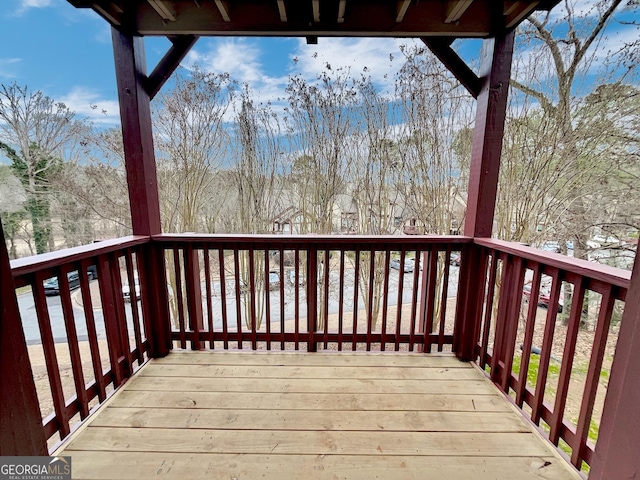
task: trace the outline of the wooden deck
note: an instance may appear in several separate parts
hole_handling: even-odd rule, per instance
[[[325,353],[227,352],[175,352],[142,368],[57,454],[72,455],[73,479],[132,479],[155,478],[195,479],[430,479],[558,479],[581,478],[558,456],[557,452],[532,429],[478,369],[449,355]]]

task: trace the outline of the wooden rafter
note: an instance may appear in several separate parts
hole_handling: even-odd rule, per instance
[[[168,21],[174,21],[176,20],[174,8],[170,2],[163,0],[148,0],[148,2],[151,6],[158,14],[163,20]]]
[[[453,1],[449,1],[446,7],[445,23],[449,23],[458,21],[469,7],[472,4],[473,0],[455,0]]]
[[[287,22],[287,15],[284,0],[277,0],[277,4],[280,18],[281,23],[282,22]]]
[[[424,38],[420,38],[436,57],[447,67],[474,98],[477,98],[481,90],[482,85],[482,81],[458,55],[451,47],[449,39],[437,38]]]
[[[76,7],[92,8],[113,25],[122,27],[123,17],[114,6],[125,7],[132,20],[126,24],[129,32],[137,36],[161,36],[194,34],[200,36],[329,36],[436,37],[469,38],[486,38],[514,28],[531,10],[541,10],[554,5],[560,0],[475,0],[396,0],[391,3],[387,0],[348,1],[342,0],[306,0],[254,0],[234,3],[230,0],[66,0]]]
[[[152,100],[193,46],[197,42],[198,37],[190,35],[176,37],[172,42],[172,46],[160,61],[153,71],[148,77],[145,83],[145,89]]]
[[[339,0],[338,13],[337,23],[342,23],[344,22],[344,18],[346,7],[346,0]]]
[[[514,1],[505,1],[504,10],[503,12],[505,16],[511,15],[515,10],[517,10],[521,3],[520,1],[516,0]]]
[[[506,28],[512,28],[521,22],[525,18],[537,7],[540,2],[529,2],[515,1],[510,5],[508,9],[505,1],[505,10],[504,15],[507,17],[506,22]]]
[[[215,3],[222,17],[225,22],[230,22],[231,20],[229,13],[229,4],[227,1],[223,0],[215,0]]]
[[[116,8],[116,5],[112,3],[108,6],[104,6],[96,3],[92,4],[92,8],[112,24],[117,26],[121,25],[121,21],[120,14],[122,13],[122,9]]]
[[[402,22],[409,6],[411,2],[411,0],[399,0],[398,3],[396,19],[397,24],[398,23]]]

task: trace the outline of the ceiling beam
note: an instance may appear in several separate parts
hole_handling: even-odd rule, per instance
[[[421,39],[430,50],[446,67],[470,93],[476,99],[481,91],[482,84],[481,80],[456,52],[451,48],[449,39],[433,37],[422,37]]]
[[[145,82],[145,89],[150,98],[153,99],[193,46],[199,37],[192,35],[185,35],[169,39],[173,42],[170,48],[154,69]]]
[[[178,15],[175,22],[167,22],[157,15],[148,3],[131,3],[135,19],[136,35],[158,35],[162,36],[192,34],[203,36],[208,35],[224,36],[231,35],[268,36],[370,36],[393,37],[420,37],[424,36],[481,37],[489,36],[495,22],[485,4],[474,2],[458,22],[447,24],[443,22],[443,11],[433,12],[433,3],[429,1],[411,2],[402,22],[396,23],[396,10],[389,11],[389,2],[350,2],[343,23],[336,23],[338,1],[332,3],[335,13],[315,24],[312,18],[312,3],[308,0],[302,3],[284,0],[286,6],[287,22],[282,22],[275,1],[242,3],[242,8],[232,9],[232,22],[224,22],[213,0],[202,0],[200,9],[192,2],[176,4]],[[320,0],[315,0],[320,15],[325,14],[321,11]]]
[[[346,0],[339,0],[338,13],[337,23],[342,23],[344,22],[344,18],[346,7]]]
[[[321,22],[320,21],[320,11],[319,0],[312,0],[313,17],[313,21],[317,23]]]
[[[399,0],[398,3],[396,19],[396,23],[399,23],[403,21],[408,8],[411,2],[411,0]]]
[[[110,7],[106,7],[96,3],[92,3],[92,8],[102,16],[110,23],[117,26],[121,26],[121,19],[119,14],[121,14],[123,10],[114,8],[115,4],[111,3]]]
[[[164,0],[148,0],[148,2],[151,6],[158,14],[164,21],[176,21],[174,6],[169,2]]]
[[[281,23],[282,22],[287,22],[287,15],[284,0],[277,0],[278,9]]]
[[[448,2],[446,8],[445,23],[450,23],[458,21],[469,7],[472,4],[473,0],[454,0]]]
[[[512,28],[517,25],[525,18],[537,7],[540,2],[524,2],[516,1],[508,13],[505,5],[506,27],[508,29]]]
[[[514,1],[505,1],[504,4],[504,8],[503,13],[506,17],[507,16],[511,14],[519,7],[520,1],[516,0]]]
[[[215,0],[215,3],[222,17],[225,22],[230,22],[231,20],[230,16],[229,15],[229,4],[227,1],[221,0]]]

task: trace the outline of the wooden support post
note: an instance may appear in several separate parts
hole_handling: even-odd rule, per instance
[[[640,394],[640,377],[638,373],[640,346],[640,257],[636,256],[630,286],[626,296],[626,305],[621,321],[617,345],[606,395],[599,434],[589,478],[593,480],[628,479],[636,477],[640,471],[640,457],[637,452],[640,444],[640,410],[637,405]]]
[[[307,329],[308,333],[307,352],[317,352],[317,345],[314,339],[317,330],[318,302],[317,282],[318,278],[317,255],[317,251],[316,247],[310,247],[308,251],[307,264]]]
[[[464,234],[473,237],[491,237],[496,200],[498,178],[502,145],[514,42],[514,31],[503,36],[484,41],[482,65],[482,87],[477,99],[477,105],[468,190],[468,198]]]
[[[482,317],[482,305],[484,298],[484,287],[487,276],[487,258],[485,253],[475,245],[467,245],[462,249],[459,276],[459,291],[457,299],[456,314],[454,322],[454,336],[452,349],[462,361],[475,361],[476,351],[476,346],[478,342],[480,333],[480,325]]]
[[[151,245],[146,245],[138,257],[143,308],[145,312],[154,312],[150,315],[144,315],[146,335],[149,342],[149,355],[153,358],[159,358],[168,355],[172,347],[171,336],[171,326],[169,308],[169,296],[178,294],[175,292],[168,292],[167,287],[165,253],[160,244],[151,241]]]
[[[496,200],[499,170],[514,42],[514,31],[503,36],[492,39],[485,40],[481,70],[482,86],[477,99],[476,119],[475,123],[464,234],[471,237],[491,237]],[[473,359],[479,331],[481,297],[484,290],[485,273],[482,267],[484,261],[478,248],[472,245],[463,256],[460,274],[461,281],[454,339],[454,350],[460,359],[469,360]]]
[[[192,350],[200,350],[205,348],[205,342],[198,339],[200,332],[204,331],[204,321],[202,303],[202,294],[200,272],[200,265],[198,251],[194,249],[192,245],[187,245],[184,251],[185,274],[187,303],[187,309],[189,317],[189,328],[193,333],[194,337],[191,343]]]
[[[150,106],[150,98],[145,88],[146,76],[146,67],[143,38],[126,34],[112,28],[112,36],[124,147],[125,162],[134,235],[151,235],[161,233],[161,225],[157,179],[152,130]]]
[[[20,316],[10,264],[2,227],[0,221],[0,237],[2,241],[0,247],[0,393],[0,456],[24,456],[47,455],[48,452],[37,395]]]
[[[133,231],[137,235],[152,235],[161,233],[161,224],[156,166],[155,161],[150,106],[150,97],[145,85],[147,79],[143,39],[112,28],[112,36],[125,157],[125,167],[127,176]],[[140,273],[141,289],[142,295],[151,295],[142,302],[150,307],[146,318],[149,318],[147,335],[150,340],[150,356],[155,358],[167,355],[171,347],[171,334],[169,312],[166,302],[166,272],[159,267],[164,266],[164,253],[152,243],[144,247],[143,260],[144,267]]]

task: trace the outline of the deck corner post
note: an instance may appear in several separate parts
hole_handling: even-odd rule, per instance
[[[35,456],[48,455],[48,451],[34,379],[22,325],[9,258],[2,227],[0,222],[0,314],[0,393],[0,425],[0,456]]]
[[[307,329],[308,333],[307,352],[317,352],[317,345],[315,341],[315,335],[317,330],[318,310],[318,294],[317,283],[318,279],[317,248],[313,246],[308,249],[307,268]]]
[[[124,33],[112,27],[112,36],[117,84],[125,159],[125,166],[129,195],[133,231],[134,235],[152,235],[161,233],[161,224],[157,175],[154,150],[150,103],[150,98],[145,88],[146,74],[146,65],[143,38]]]
[[[149,344],[148,350],[150,358],[161,358],[167,356],[172,348],[171,331],[171,319],[169,309],[170,294],[167,290],[167,280],[165,256],[161,243],[152,240],[143,250],[142,258],[143,266],[141,270],[141,277],[143,301],[148,305],[149,315],[145,315],[145,327]]]
[[[452,349],[461,361],[472,361],[476,359],[476,347],[480,333],[480,325],[482,314],[482,305],[484,298],[484,285],[486,281],[487,267],[487,260],[486,255],[479,246],[470,243],[462,251],[459,276],[460,280],[454,324],[454,335]]]
[[[515,34],[511,32],[484,41],[481,71],[482,86],[478,96],[473,141],[464,232],[467,237],[491,238],[492,234],[501,156]],[[484,261],[482,250],[472,243],[464,249],[460,270],[461,281],[455,326],[453,350],[460,359],[467,360],[474,359],[479,328],[486,275],[486,258]]]
[[[162,233],[156,164],[155,160],[151,117],[150,96],[146,87],[147,76],[143,38],[112,28],[112,38],[123,139],[125,162],[133,231],[134,235],[150,236]],[[149,355],[153,358],[166,356],[171,348],[171,332],[166,285],[166,276],[164,252],[160,244],[150,241],[142,250],[141,289],[143,305],[148,305],[145,327],[149,344]]]
[[[471,159],[467,205],[464,229],[465,236],[490,238],[492,234],[501,154],[514,44],[514,31],[505,35],[485,40],[483,47],[482,70],[482,88],[478,96]]]
[[[640,257],[636,256],[630,284],[626,297],[625,307],[620,324],[619,334],[603,409],[600,429],[589,476],[591,480],[628,479],[636,477],[640,471],[640,455],[638,455],[638,446],[640,442],[640,410],[637,405],[640,397],[640,376],[638,372],[640,345]]]
[[[191,343],[192,350],[201,350],[205,348],[205,342],[199,339],[200,332],[204,331],[204,321],[202,303],[202,292],[198,251],[191,245],[187,245],[184,252],[185,272],[187,303],[187,308],[189,316],[189,326],[193,334],[193,339]]]

